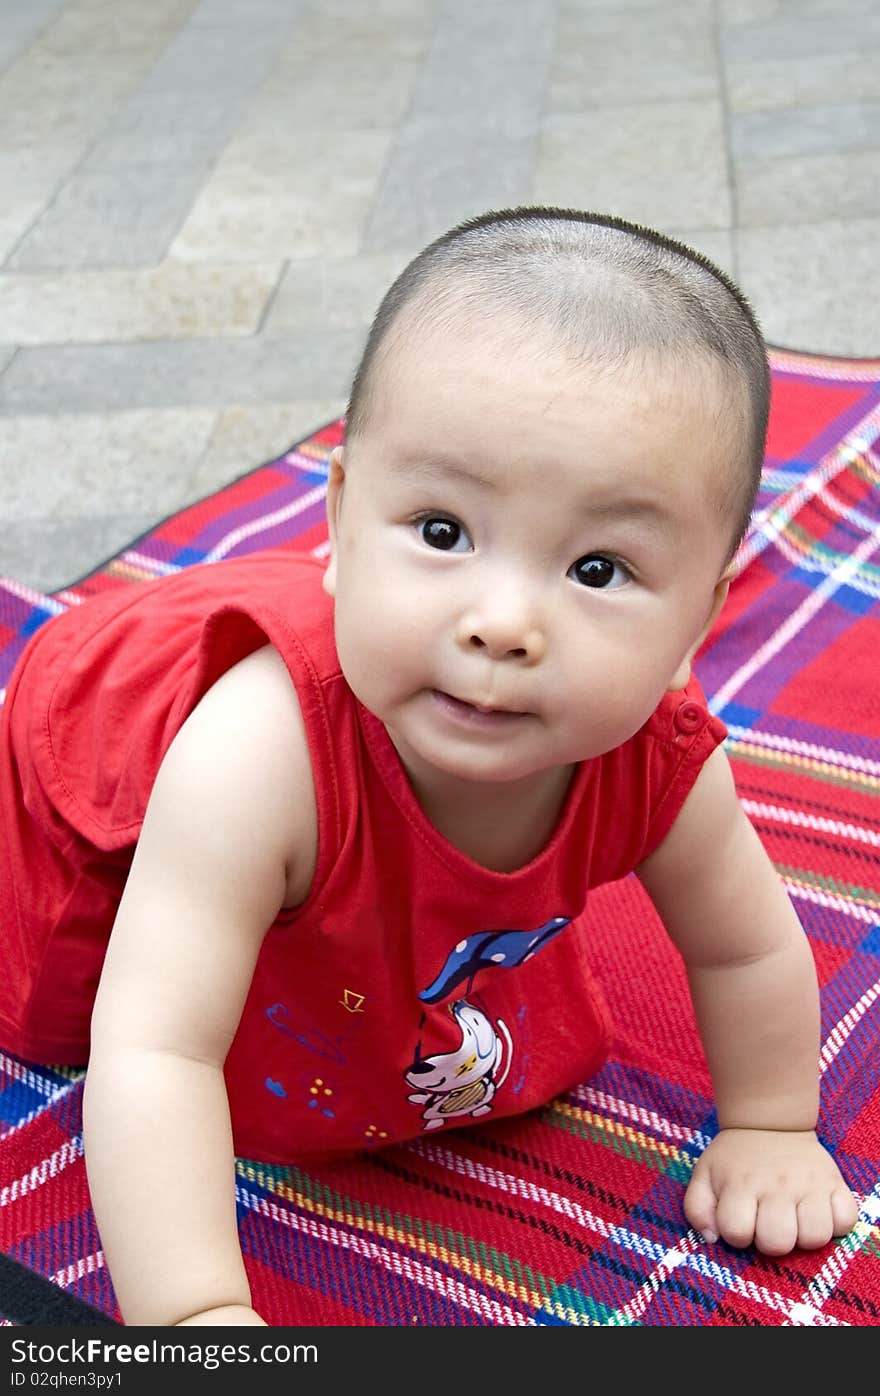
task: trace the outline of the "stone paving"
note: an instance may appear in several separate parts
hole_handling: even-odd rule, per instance
[[[880,232],[880,6],[876,0],[148,0],[0,0],[0,539],[0,572],[47,591],[71,582],[154,522],[256,465],[341,412],[371,316],[385,288],[412,254],[456,221],[494,207],[540,201],[592,208],[651,224],[700,248],[733,274],[752,300],[770,342],[822,353],[879,357],[877,251]]]

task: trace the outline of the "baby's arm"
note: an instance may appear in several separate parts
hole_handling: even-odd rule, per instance
[[[720,1236],[734,1246],[755,1245],[766,1254],[785,1254],[796,1246],[815,1249],[852,1228],[858,1208],[836,1166],[814,1135],[819,1103],[819,995],[811,950],[789,899],[757,835],[740,806],[727,758],[720,747],[705,765],[666,841],[636,871],[685,961],[697,1021],[713,1081],[721,1131],[697,1163],[684,1201],[688,1221],[710,1239]]]
[[[84,1119],[88,1178],[100,1234],[123,1317],[127,1324],[262,1323],[254,1311],[237,1235],[232,1137],[222,1066],[237,1027],[263,936],[285,899],[293,850],[302,850],[303,872],[311,874],[315,817],[311,770],[296,694],[278,653],[267,646],[230,670],[204,697],[173,741],[157,777],[106,957],[92,1019],[92,1048],[85,1084]]]

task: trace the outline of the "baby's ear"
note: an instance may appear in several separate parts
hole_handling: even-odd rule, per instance
[[[690,680],[694,657],[713,626],[726,600],[731,582],[737,573],[738,567],[732,562],[727,567],[716,584],[708,613],[700,633],[683,658],[667,687],[667,691],[678,691],[684,688]]]
[[[332,451],[329,460],[329,470],[326,503],[326,509],[330,548],[330,559],[322,579],[323,588],[328,595],[335,598],[336,586],[337,554],[338,520],[345,480],[345,456],[344,447],[338,446]]]

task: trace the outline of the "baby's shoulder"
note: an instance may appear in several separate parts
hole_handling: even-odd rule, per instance
[[[279,841],[287,872],[285,907],[298,905],[308,893],[317,860],[318,825],[314,778],[306,728],[295,686],[278,649],[268,643],[230,667],[206,692],[185,724],[198,723],[202,739],[221,761],[232,743],[246,751],[248,766],[265,799],[266,836]]]

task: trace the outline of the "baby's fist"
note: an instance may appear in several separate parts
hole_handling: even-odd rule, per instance
[[[811,1250],[827,1245],[833,1236],[844,1236],[856,1223],[859,1207],[831,1157],[818,1141],[813,1131],[793,1132],[735,1128],[721,1131],[697,1161],[683,1204],[688,1221],[708,1242],[720,1238],[736,1248],[753,1244],[765,1255],[782,1256],[796,1248]]]

